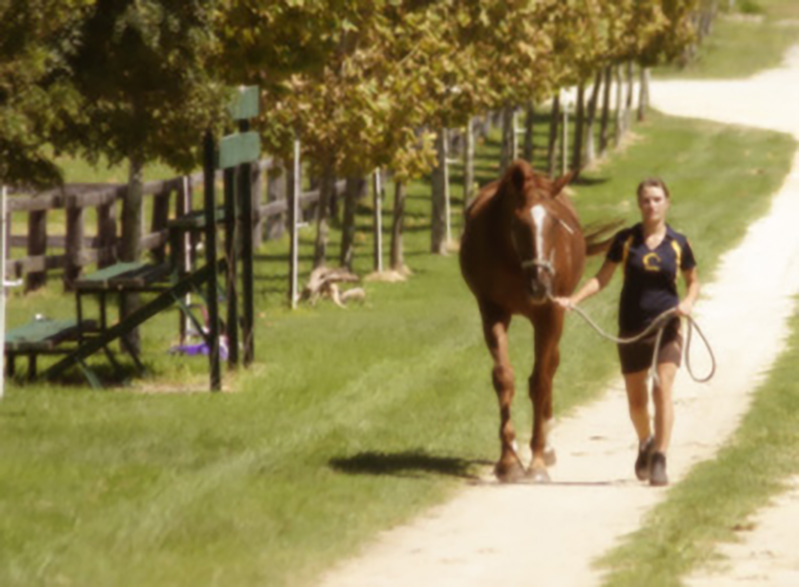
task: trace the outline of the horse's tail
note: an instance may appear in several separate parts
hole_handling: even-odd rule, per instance
[[[586,246],[586,255],[591,256],[603,253],[607,251],[618,229],[626,223],[621,219],[617,219],[613,221],[600,224],[596,223],[586,226],[584,230]]]

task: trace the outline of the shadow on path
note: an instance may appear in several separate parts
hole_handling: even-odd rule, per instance
[[[417,450],[394,453],[370,452],[363,452],[351,457],[330,459],[329,466],[335,470],[350,474],[393,475],[403,477],[422,477],[429,474],[444,475],[473,480],[479,480],[480,476],[476,470],[479,466],[492,465],[490,461],[474,460],[467,460],[455,457],[447,457],[431,455],[421,451]]]

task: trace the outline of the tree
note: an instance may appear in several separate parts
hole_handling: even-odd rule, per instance
[[[82,153],[95,162],[102,154],[113,164],[127,159],[130,167],[128,189],[124,198],[120,256],[125,261],[137,260],[140,252],[142,201],[142,170],[146,162],[160,159],[181,171],[189,171],[198,164],[203,130],[210,128],[219,129],[224,118],[225,90],[212,76],[207,64],[217,45],[211,29],[212,9],[201,3],[172,0],[97,0],[96,4],[79,28],[80,47],[67,61],[73,73],[73,82],[82,99],[80,116],[66,119],[58,140],[60,145]]]
[[[59,113],[76,113],[78,100],[70,84],[67,59],[76,50],[79,39],[75,33],[75,28],[94,4],[94,0],[8,0],[0,3],[0,183],[21,184],[44,186],[61,182],[61,173],[53,161],[53,151],[49,148],[46,138],[58,124]]]
[[[80,97],[80,113],[63,117],[60,128],[52,137],[58,147],[82,154],[95,163],[103,155],[112,164],[127,160],[129,167],[128,185],[123,200],[121,236],[118,257],[124,261],[138,261],[140,254],[143,206],[143,168],[148,161],[161,160],[181,171],[188,172],[200,162],[201,139],[206,129],[220,130],[226,116],[227,91],[215,78],[209,64],[217,45],[212,26],[213,4],[175,0],[98,0],[75,31],[80,40],[77,50],[67,58],[73,86]],[[138,305],[138,296],[132,294],[120,297],[120,312],[124,317]],[[138,347],[138,333],[134,332],[125,338],[125,343],[135,351]]]

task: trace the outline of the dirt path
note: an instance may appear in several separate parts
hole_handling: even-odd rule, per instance
[[[633,480],[632,469],[635,447],[620,379],[612,384],[603,398],[559,422],[553,435],[560,462],[550,471],[554,482],[548,486],[481,484],[466,488],[453,501],[427,512],[410,524],[381,534],[360,556],[344,563],[322,579],[325,586],[522,585],[588,586],[600,583],[601,577],[591,563],[614,545],[620,536],[637,528],[642,515],[665,496],[665,489],[654,489]],[[676,385],[676,420],[673,445],[669,455],[669,475],[677,483],[694,463],[711,457],[728,436],[748,406],[750,394],[779,351],[786,334],[786,320],[794,308],[790,295],[799,289],[799,233],[793,224],[799,215],[799,154],[788,179],[775,198],[769,215],[752,224],[742,244],[723,258],[719,271],[713,277],[706,275],[702,302],[697,307],[696,316],[713,345],[718,361],[718,373],[710,384],[698,385],[681,372]],[[785,66],[742,82],[666,82],[653,85],[653,105],[664,112],[792,132],[799,136],[799,49],[790,53]],[[695,360],[696,373],[704,373],[705,364]]]

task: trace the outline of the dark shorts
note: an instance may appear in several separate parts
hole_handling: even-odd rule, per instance
[[[629,374],[649,369],[651,367],[657,334],[656,330],[639,341],[629,344],[618,344],[618,350],[622,374]],[[657,363],[674,363],[679,367],[681,363],[683,341],[680,330],[680,319],[673,319],[665,328],[661,342]],[[618,337],[627,338],[635,335],[630,333],[620,332]]]

